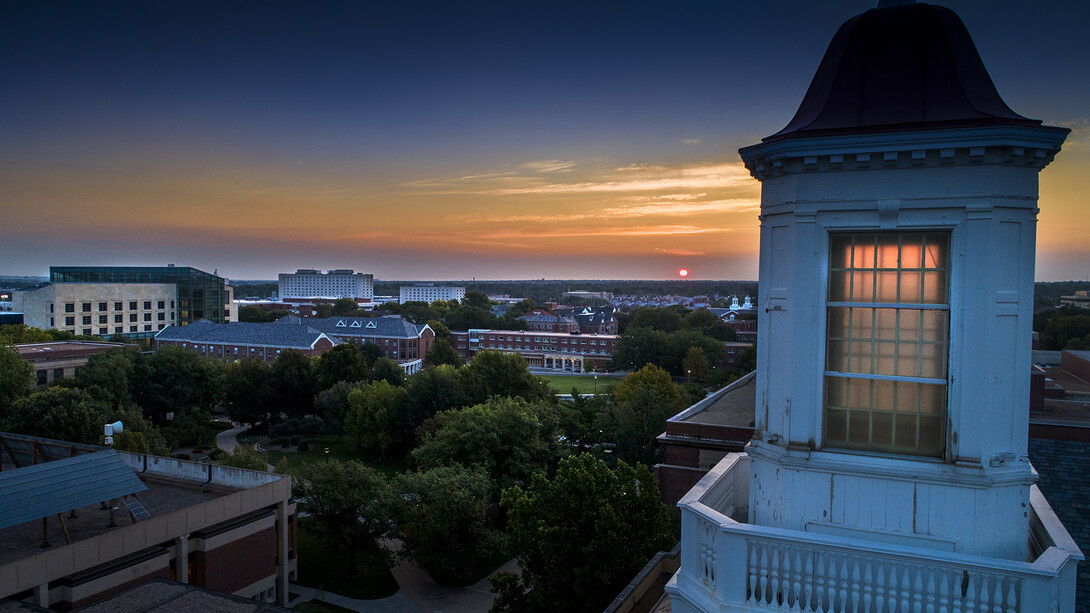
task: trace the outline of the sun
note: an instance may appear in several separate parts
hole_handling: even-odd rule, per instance
[[[688,276],[689,275],[689,271],[688,270],[683,268],[678,271],[678,275],[683,278]]]

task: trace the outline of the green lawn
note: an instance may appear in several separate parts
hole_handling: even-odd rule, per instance
[[[362,454],[353,451],[351,438],[334,435],[317,435],[300,437],[310,443],[311,449],[305,452],[282,452],[276,445],[267,450],[269,463],[275,466],[282,458],[286,458],[289,466],[293,468],[308,463],[330,458],[344,461],[355,459],[360,461],[365,465],[374,468],[387,477],[392,477],[406,470],[404,464],[397,462],[381,462]]]
[[[387,597],[397,592],[399,586],[379,553],[377,543],[362,548],[357,558],[358,570],[353,576],[346,573],[348,565],[347,554],[345,548],[328,549],[322,541],[306,531],[307,518],[300,518],[297,531],[298,563],[298,584],[357,599],[373,599]]]
[[[604,394],[609,392],[609,388],[619,380],[618,378],[599,376],[595,386],[595,380],[593,376],[583,376],[541,375],[537,376],[547,380],[552,388],[558,393],[565,394],[570,394],[573,387],[577,389],[580,394],[594,394],[595,392]]]

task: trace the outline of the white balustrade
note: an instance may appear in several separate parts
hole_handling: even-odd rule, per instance
[[[1031,496],[1031,531],[1042,552],[1033,562],[1020,562],[909,547],[885,545],[871,541],[739,523],[729,517],[748,504],[749,460],[744,454],[730,454],[682,499],[682,564],[669,591],[686,602],[675,610],[736,611],[798,611],[812,613],[1064,613],[1074,611],[1073,590],[1063,587],[1074,582],[1076,563],[1082,556],[1036,487]]]

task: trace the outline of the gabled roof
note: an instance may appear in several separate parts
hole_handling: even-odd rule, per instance
[[[427,325],[414,324],[397,315],[389,315],[374,318],[360,317],[307,318],[303,320],[310,326],[329,335],[348,337],[378,337],[401,338],[419,338]]]
[[[763,142],[822,135],[988,125],[1041,125],[1040,121],[1026,118],[1012,111],[1000,97],[965,26],[955,13],[943,7],[914,2],[881,2],[879,6],[853,18],[843,24],[831,42],[795,116],[783,130],[766,138]]]
[[[341,342],[307,324],[275,323],[236,322],[217,324],[202,319],[186,326],[169,326],[157,333],[155,338],[159,340],[236,344],[243,345],[258,345],[305,349],[311,349],[318,340],[323,337],[329,338],[335,345]]]

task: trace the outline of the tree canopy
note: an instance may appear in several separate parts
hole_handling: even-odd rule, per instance
[[[497,582],[499,595],[491,609],[492,613],[523,611],[602,611],[656,552],[671,548],[677,539],[666,505],[662,504],[654,476],[646,466],[631,466],[622,461],[612,470],[588,453],[561,459],[553,480],[538,472],[527,488],[514,487],[504,491],[501,504],[510,517],[507,532],[511,550],[517,554],[522,573],[521,581],[509,575]]]

